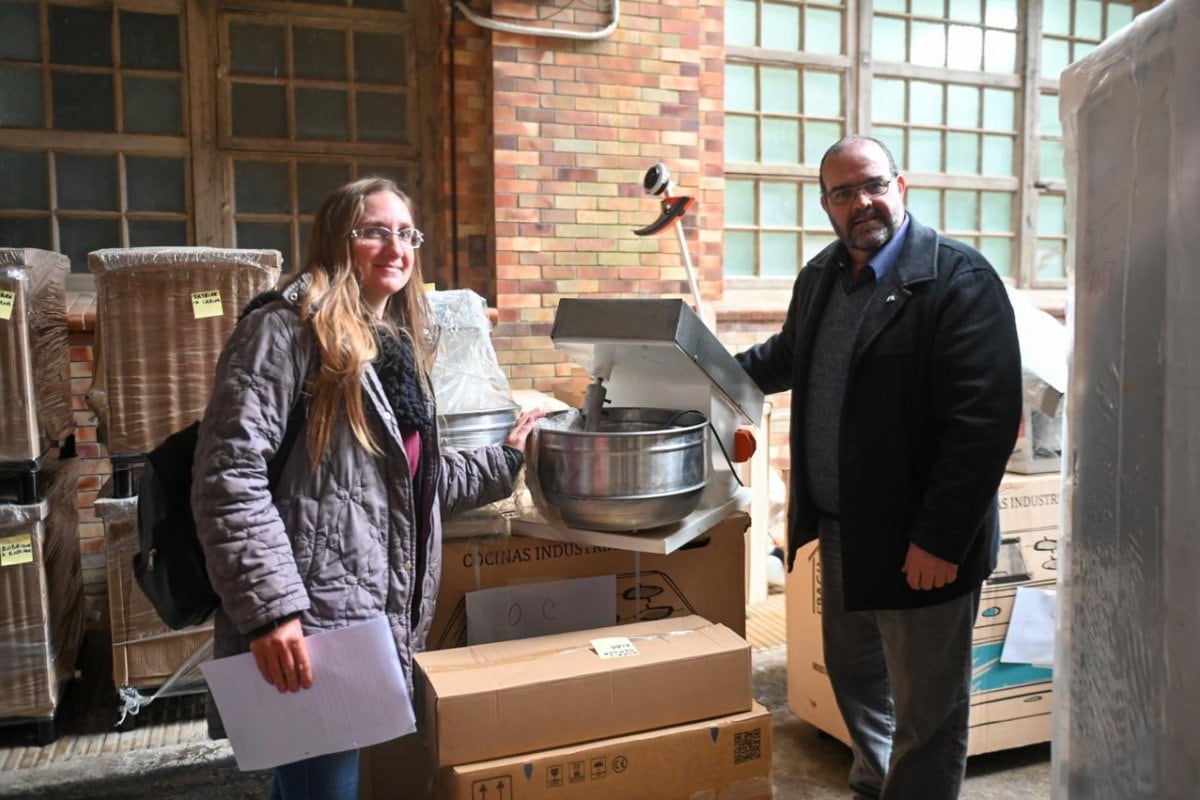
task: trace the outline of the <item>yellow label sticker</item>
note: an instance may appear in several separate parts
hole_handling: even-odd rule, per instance
[[[13,309],[15,300],[15,293],[9,290],[0,290],[0,320],[7,320],[11,319]]]
[[[425,292],[431,292],[436,291],[436,282],[427,282],[422,284],[422,287]]]
[[[13,566],[33,562],[33,544],[31,535],[23,534],[0,539],[0,567]]]
[[[223,316],[223,308],[219,291],[211,291],[194,292],[190,295],[195,319]]]

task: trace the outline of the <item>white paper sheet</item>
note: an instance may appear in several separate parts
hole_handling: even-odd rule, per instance
[[[1053,666],[1057,607],[1056,590],[1036,587],[1018,587],[1011,617],[1000,659],[1001,663],[1020,663],[1049,668]]]
[[[468,592],[465,597],[468,625],[468,643],[472,645],[616,625],[616,575],[610,574],[601,576],[510,585]]]
[[[379,617],[363,623],[306,637],[306,643],[314,675],[312,688],[294,693],[281,693],[262,678],[251,653],[205,662],[200,666],[226,729],[239,769],[244,771],[266,769],[314,756],[370,746],[411,733],[416,729],[412,706],[387,618]]]

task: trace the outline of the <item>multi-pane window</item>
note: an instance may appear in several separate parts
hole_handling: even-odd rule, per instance
[[[726,4],[726,278],[791,277],[833,235],[819,203],[817,167],[825,150],[845,133],[865,133],[885,142],[908,177],[907,206],[914,217],[978,248],[1005,278],[1020,287],[1061,287],[1066,284],[1065,177],[1057,79],[1062,70],[1153,4],[1153,0],[1048,0],[1032,5],[1016,0],[873,0],[864,11],[857,5],[777,0],[736,0]],[[796,209],[776,204],[777,217],[765,205],[768,194],[795,197]]]

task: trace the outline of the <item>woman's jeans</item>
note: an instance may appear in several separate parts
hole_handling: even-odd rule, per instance
[[[359,752],[358,749],[314,757],[275,768],[270,800],[357,800],[359,779]]]

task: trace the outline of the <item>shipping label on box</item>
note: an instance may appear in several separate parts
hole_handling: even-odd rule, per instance
[[[971,755],[1046,741],[1050,739],[1052,671],[1039,666],[1003,663],[999,661],[1018,586],[1054,587],[1056,582],[1061,488],[1060,473],[1033,475],[1006,473],[999,491],[1001,542],[997,568],[982,586],[980,609],[973,636],[973,669],[969,751]],[[837,705],[824,664],[821,631],[821,581],[817,541],[802,546],[787,580],[788,705],[798,716],[847,744],[849,735]]]
[[[771,799],[771,712],[756,703],[748,712],[574,746],[551,749],[510,758],[457,766],[443,771],[439,778],[439,800],[611,800],[615,798],[636,798],[640,800],[677,800],[681,798],[733,798],[748,800]]]
[[[749,643],[725,627],[693,616],[416,654],[418,696],[423,698],[423,725],[439,766],[445,767],[545,749],[747,711],[752,702]],[[633,642],[638,653],[622,658],[601,660],[591,645],[591,640],[623,635]]]

